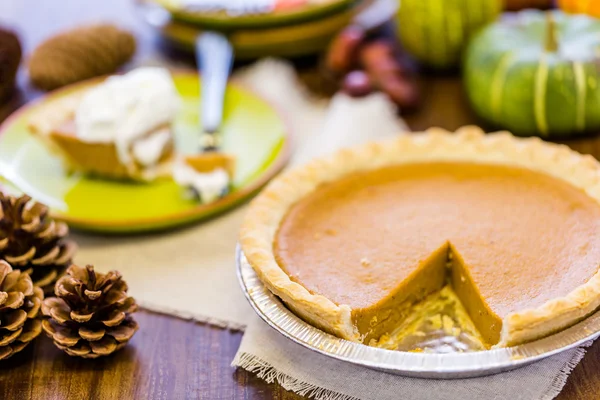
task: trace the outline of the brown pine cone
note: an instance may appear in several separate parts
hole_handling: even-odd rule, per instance
[[[5,359],[20,351],[42,332],[42,322],[38,315],[44,296],[41,289],[34,286],[29,275],[18,270],[14,270],[6,261],[0,261],[0,360]]]
[[[30,78],[34,85],[44,90],[49,90],[69,84],[94,77],[113,73],[122,65],[131,59],[135,51],[135,38],[129,33],[110,24],[95,25],[81,27],[54,36],[39,45],[33,53],[29,62],[29,70]]]
[[[16,269],[28,271],[35,286],[41,286],[45,294],[52,293],[55,283],[58,278],[72,262],[72,258],[77,248],[74,242],[67,239],[69,230],[66,224],[62,222],[57,222],[50,218],[47,207],[40,203],[32,202],[30,197],[26,195],[19,197],[9,196],[0,192],[0,259],[4,259]]]
[[[56,346],[71,356],[80,356],[86,358],[95,358],[110,354],[125,346],[138,329],[138,325],[130,314],[137,310],[137,304],[133,298],[127,296],[128,286],[117,271],[111,271],[106,274],[96,273],[93,266],[89,265],[83,268],[73,265],[67,269],[67,273],[57,281],[55,288],[56,297],[46,299],[42,305],[42,313],[51,319],[44,319],[42,326],[44,330],[53,340]]]
[[[8,98],[12,93],[15,85],[15,80],[21,59],[22,51],[20,43],[17,37],[14,33],[4,29],[0,29],[0,102],[2,102]]]

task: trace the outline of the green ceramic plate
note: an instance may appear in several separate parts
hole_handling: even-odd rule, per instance
[[[235,206],[258,190],[283,167],[289,155],[286,137],[287,129],[282,116],[264,100],[247,90],[235,85],[230,85],[227,90],[224,109],[223,138],[223,150],[237,156],[237,169],[232,192],[221,200],[207,205],[200,205],[191,200],[186,200],[181,188],[169,179],[152,183],[131,183],[96,179],[75,175],[67,176],[62,167],[61,160],[28,132],[27,123],[34,108],[101,81],[96,80],[76,85],[56,92],[33,104],[25,106],[10,117],[0,128],[0,174],[4,180],[37,200],[48,204],[56,217],[64,220],[73,227],[92,231],[129,233],[170,228],[205,218]],[[197,150],[200,126],[199,105],[199,79],[195,73],[174,72],[173,76],[175,84],[183,99],[183,105],[175,123],[176,149],[182,153],[189,153]]]
[[[228,38],[235,50],[236,59],[245,59],[258,58],[268,56],[293,57],[317,53],[324,50],[329,44],[333,37],[351,22],[354,16],[364,2],[359,2],[353,7],[325,18],[293,25],[260,29],[242,29],[229,33]],[[176,46],[189,51],[194,51],[195,40],[203,31],[196,26],[175,21],[163,21],[151,18],[151,14],[145,14],[146,20],[161,33],[163,37]]]

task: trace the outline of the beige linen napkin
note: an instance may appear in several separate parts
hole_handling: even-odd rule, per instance
[[[246,330],[239,350],[233,364],[254,373],[268,382],[276,381],[288,390],[320,400],[523,400],[551,400],[559,394],[563,387],[569,374],[586,353],[583,347],[571,350],[523,368],[501,374],[471,379],[449,380],[439,380],[408,378],[376,371],[335,360],[311,351],[286,339],[261,321],[253,321]],[[584,345],[589,346],[591,342]]]
[[[286,340],[262,323],[248,305],[237,283],[234,254],[238,231],[247,205],[205,223],[172,232],[131,237],[101,237],[78,234],[74,237],[82,246],[75,262],[82,264],[93,263],[100,270],[116,269],[122,272],[130,287],[130,291],[146,309],[240,330],[249,326],[233,364],[255,372],[268,381],[276,380],[289,390],[321,399],[405,399],[409,400],[432,399],[550,399],[556,396],[564,384],[569,373],[585,353],[581,347],[530,367],[493,377],[456,381],[427,381],[399,377],[354,366],[318,355]],[[298,83],[293,68],[282,61],[265,60],[237,74],[236,78],[278,106],[288,117],[294,130],[294,152],[291,165],[302,164],[311,158],[344,147],[396,134],[406,128],[384,96],[379,94],[356,100],[339,94],[329,102],[311,98]]]

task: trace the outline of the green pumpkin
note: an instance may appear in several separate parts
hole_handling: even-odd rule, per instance
[[[570,15],[557,11],[547,12],[528,10],[514,14],[508,14],[501,20],[483,30],[474,37],[467,50],[464,69],[467,94],[474,109],[479,116],[496,126],[522,136],[539,136],[547,138],[565,138],[591,131],[600,131],[600,20],[582,15]]]
[[[445,69],[457,66],[460,62],[463,51],[470,37],[483,26],[493,21],[500,15],[503,5],[502,0],[400,0],[400,6],[398,12],[398,33],[404,48],[423,64],[436,69]]]

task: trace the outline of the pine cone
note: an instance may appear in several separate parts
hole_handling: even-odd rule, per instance
[[[133,35],[110,24],[95,25],[80,27],[54,36],[39,45],[32,54],[29,63],[29,72],[31,81],[38,87],[44,90],[49,90],[69,84],[94,77],[113,73],[122,65],[130,60],[135,51],[135,40]]]
[[[41,289],[34,286],[29,275],[18,270],[13,270],[11,266],[4,261],[0,261],[0,360],[5,359],[20,351],[42,332],[42,322],[38,315],[44,296]]]
[[[133,298],[127,296],[128,285],[123,281],[119,272],[113,271],[103,274],[94,272],[94,267],[89,265],[84,268],[73,265],[67,269],[67,273],[57,281],[55,288],[56,297],[46,299],[42,305],[42,311],[44,315],[51,318],[43,321],[42,328],[53,339],[56,346],[71,356],[80,356],[86,358],[96,358],[100,356],[108,355],[124,347],[138,329],[138,325],[130,314],[137,310],[137,304]]]
[[[0,29],[0,102],[2,102],[8,98],[12,93],[15,85],[15,80],[22,54],[21,46],[18,38],[14,33],[4,29]]]
[[[30,273],[34,285],[42,287],[45,294],[52,293],[54,284],[58,278],[71,263],[76,247],[75,243],[66,239],[69,231],[65,223],[55,221],[49,217],[47,207],[41,203],[31,202],[31,197],[24,195],[18,198],[0,193],[0,258],[10,263],[15,269],[26,270]]]

